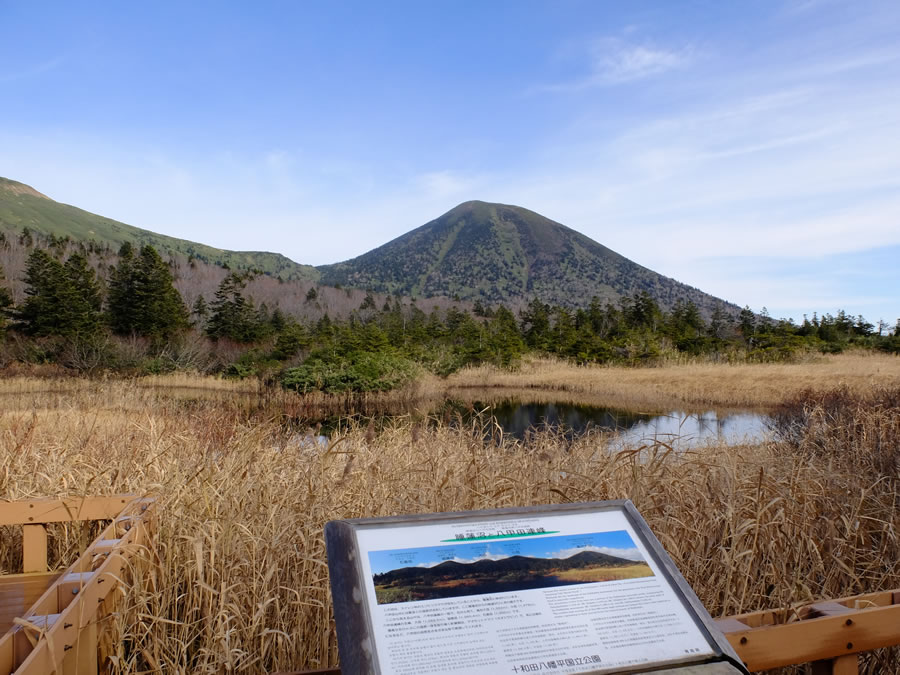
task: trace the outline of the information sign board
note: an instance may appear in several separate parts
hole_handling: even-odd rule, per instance
[[[736,657],[631,503],[622,501],[330,522],[325,528],[342,666],[345,672],[399,675],[494,675],[498,673],[619,673],[672,664],[694,664]]]

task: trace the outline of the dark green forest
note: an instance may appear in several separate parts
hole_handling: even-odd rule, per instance
[[[16,304],[0,268],[0,366],[19,364],[54,364],[74,372],[115,372],[134,375],[190,370],[242,378],[256,376],[301,392],[316,390],[328,392],[389,390],[405,384],[425,370],[443,377],[467,365],[487,363],[511,368],[526,354],[554,355],[580,364],[603,363],[650,366],[676,359],[698,358],[727,362],[788,361],[810,353],[836,353],[852,347],[900,352],[900,325],[877,325],[845,312],[805,317],[801,325],[746,308],[735,315],[719,307],[707,319],[692,302],[681,302],[666,313],[645,290],[611,304],[594,299],[581,309],[553,306],[534,299],[516,313],[501,305],[423,309],[407,298],[387,296],[379,302],[371,292],[342,320],[325,314],[315,321],[302,321],[278,308],[255,303],[246,286],[259,272],[228,272],[210,299],[199,295],[189,308],[175,287],[171,266],[149,244],[137,249],[126,242],[101,276],[89,262],[89,249],[30,246],[23,277],[24,299]],[[312,287],[305,300],[314,302],[317,291]]]

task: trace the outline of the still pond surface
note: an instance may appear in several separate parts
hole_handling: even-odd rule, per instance
[[[483,404],[475,402],[474,407],[478,410],[485,410],[484,415],[492,415],[504,433],[524,440],[532,430],[550,429],[571,436],[594,430],[616,432],[615,444],[621,447],[636,447],[649,442],[660,441],[681,449],[696,447],[712,443],[732,445],[763,442],[770,436],[770,416],[755,412],[726,412],[708,411],[700,413],[673,411],[663,414],[653,414],[566,403],[527,403],[513,399]]]
[[[597,430],[616,433],[614,446],[635,448],[658,440],[681,450],[713,443],[732,445],[762,442],[771,436],[769,415],[752,411],[719,411],[691,412],[675,410],[662,414],[642,412],[555,401],[550,393],[546,401],[531,402],[512,397],[498,397],[494,390],[469,390],[464,399],[449,399],[440,404],[411,401],[387,410],[377,408],[347,409],[339,414],[335,411],[323,412],[321,418],[308,417],[303,421],[313,427],[317,422],[321,433],[314,442],[327,444],[330,436],[347,423],[349,417],[385,422],[397,416],[420,415],[426,409],[432,418],[469,424],[477,414],[482,425],[492,417],[504,434],[527,442],[529,434],[536,430],[552,430],[570,437]],[[263,398],[252,393],[236,394],[229,392],[198,392],[194,389],[180,393],[186,398],[240,398],[250,407],[263,404]],[[166,388],[166,394],[172,395],[174,388]]]

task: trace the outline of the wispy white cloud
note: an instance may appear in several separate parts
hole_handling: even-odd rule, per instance
[[[605,37],[593,41],[581,51],[580,58],[586,62],[588,73],[581,77],[537,87],[535,91],[552,92],[578,91],[598,87],[619,85],[645,79],[688,66],[696,56],[696,50],[691,46],[672,48],[663,47],[647,42],[638,42],[615,37]]]
[[[660,74],[670,70],[683,67],[690,63],[693,57],[693,50],[689,48],[673,50],[642,44],[630,44],[617,39],[606,39],[598,42],[592,49],[592,81],[598,84],[616,84],[633,81]]]

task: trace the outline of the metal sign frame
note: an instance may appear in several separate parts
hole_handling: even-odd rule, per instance
[[[380,642],[373,618],[373,609],[368,584],[374,584],[369,566],[363,559],[369,553],[360,546],[360,534],[369,541],[371,533],[395,531],[399,528],[421,528],[422,533],[431,525],[449,525],[460,527],[470,524],[538,517],[555,518],[560,522],[558,516],[587,516],[613,512],[623,515],[633,533],[639,539],[646,556],[650,557],[661,581],[674,595],[709,648],[701,654],[663,660],[611,670],[606,666],[592,670],[579,670],[580,673],[628,673],[716,662],[731,664],[737,672],[746,672],[741,661],[630,500],[563,504],[463,512],[426,514],[331,521],[326,524],[325,535],[341,666],[344,672],[379,675],[393,675],[382,670],[379,656]]]

